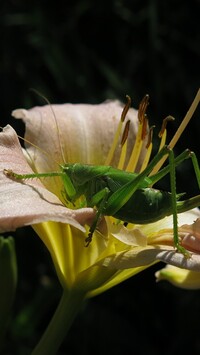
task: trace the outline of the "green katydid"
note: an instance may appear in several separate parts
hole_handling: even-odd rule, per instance
[[[110,166],[94,166],[77,163],[60,165],[60,171],[44,173],[23,174],[17,174],[11,170],[3,170],[8,177],[18,180],[59,176],[62,180],[64,188],[65,199],[74,202],[81,196],[85,196],[86,206],[97,208],[96,216],[90,228],[89,233],[86,239],[86,247],[91,243],[94,231],[95,231],[102,216],[112,216],[124,222],[129,223],[145,224],[155,222],[169,215],[173,215],[174,237],[174,244],[177,250],[183,254],[188,255],[184,248],[179,244],[177,214],[188,210],[192,208],[200,206],[200,195],[181,201],[182,194],[176,194],[175,168],[189,157],[192,161],[199,188],[200,188],[200,170],[197,158],[193,152],[186,150],[175,158],[173,151],[170,147],[165,145],[155,156],[143,171],[139,173],[133,173],[114,168]],[[171,192],[161,191],[153,188],[152,186],[168,173],[170,177]],[[150,175],[155,167],[166,155],[169,159],[169,164],[157,172]]]
[[[185,253],[185,250],[179,245],[177,221],[177,214],[183,212],[200,205],[200,194],[194,197],[183,201],[178,201],[183,194],[176,194],[175,177],[175,167],[188,158],[191,158],[196,175],[199,187],[200,189],[200,171],[197,159],[195,153],[186,150],[175,159],[173,151],[166,145],[152,160],[145,170],[139,174],[127,172],[108,166],[98,166],[84,165],[79,163],[60,165],[61,171],[57,172],[19,175],[9,170],[5,171],[6,175],[15,179],[26,179],[61,176],[67,199],[74,203],[81,195],[85,196],[87,206],[96,207],[97,211],[95,219],[92,224],[86,241],[87,246],[92,240],[92,236],[102,215],[112,216],[125,222],[132,223],[145,224],[154,222],[166,216],[173,215],[174,231],[174,244],[178,251]],[[168,173],[170,173],[171,187],[171,192],[161,191],[150,187]],[[149,177],[148,175],[159,161],[166,153],[169,157],[169,164],[157,173]]]

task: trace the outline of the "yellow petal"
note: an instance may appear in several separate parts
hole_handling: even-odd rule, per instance
[[[155,275],[158,281],[166,280],[173,284],[175,286],[186,289],[199,289],[200,287],[200,272],[197,272],[179,268],[171,265],[167,265],[166,267],[158,271]]]

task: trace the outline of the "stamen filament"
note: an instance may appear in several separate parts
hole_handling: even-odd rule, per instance
[[[125,162],[127,151],[127,141],[129,130],[130,125],[130,121],[129,119],[126,123],[122,137],[121,142],[121,151],[118,165],[118,169],[119,169],[123,170]]]
[[[199,103],[200,99],[200,89],[199,89],[189,109],[180,125],[177,130],[175,134],[169,144],[169,146],[172,150],[184,131],[192,117]],[[167,156],[164,156],[159,163],[155,166],[150,175],[156,174],[160,169],[164,163],[167,158]]]
[[[119,167],[117,168],[123,170],[124,168],[125,161],[127,153],[127,139],[123,145],[122,145],[120,157],[119,162],[117,167]]]
[[[117,128],[112,144],[110,148],[110,150],[105,161],[104,165],[110,165],[114,155],[119,139],[122,129],[123,123],[120,119],[120,121]]]
[[[167,130],[165,129],[162,134],[160,143],[158,151],[160,151],[166,143],[167,134]]]
[[[171,141],[170,141],[169,145],[171,149],[174,148],[175,145],[184,131],[186,127],[191,119],[200,101],[200,89],[199,89],[187,113],[180,125]]]
[[[131,103],[131,98],[127,95],[126,94],[127,102],[122,112],[120,121],[119,122],[114,138],[112,144],[110,148],[110,150],[105,161],[104,165],[110,165],[112,161],[119,139],[122,129],[124,121],[125,121],[126,115],[130,107]]]
[[[173,116],[170,115],[166,117],[163,121],[161,129],[158,135],[161,139],[160,143],[159,150],[160,151],[166,143],[167,133],[167,128],[166,130],[167,124],[169,121],[173,121],[175,120]]]
[[[121,115],[121,121],[124,122],[127,114],[131,105],[131,99],[129,95],[126,95],[127,102],[126,105],[125,105]]]
[[[148,120],[146,115],[146,111],[149,103],[149,95],[145,95],[143,99],[141,101],[139,105],[138,113],[138,117],[139,125],[137,134],[135,142],[128,164],[126,168],[126,171],[131,171],[129,172],[135,171],[141,152],[144,140],[146,135],[147,127]]]
[[[142,172],[147,166],[149,162],[153,146],[152,141],[148,146],[147,150],[145,154],[145,159],[144,157],[143,163],[141,167],[140,172]]]
[[[142,172],[147,166],[149,162],[153,146],[152,140],[153,136],[153,130],[155,127],[156,126],[152,126],[151,128],[150,126],[149,133],[148,141],[146,147],[147,150],[146,151],[145,156],[143,160],[143,163],[141,167],[140,172]]]
[[[131,172],[135,171],[139,158],[141,151],[143,143],[143,141],[141,138],[143,130],[143,122],[139,124],[138,131],[135,142],[132,152],[130,157],[129,162],[126,168],[126,171],[131,171]]]

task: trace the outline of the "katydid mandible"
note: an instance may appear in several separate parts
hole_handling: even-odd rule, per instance
[[[188,210],[192,208],[200,206],[200,195],[184,200],[180,200],[184,193],[176,194],[175,170],[177,166],[190,157],[192,162],[199,188],[200,188],[200,171],[198,161],[196,156],[193,152],[186,150],[175,158],[173,151],[169,146],[164,146],[155,156],[144,170],[140,174],[123,171],[109,166],[96,166],[80,164],[80,163],[60,165],[60,171],[56,172],[40,173],[20,175],[15,173],[11,170],[3,170],[8,177],[19,180],[60,176],[63,182],[65,198],[73,203],[81,196],[85,196],[85,205],[89,207],[95,207],[97,211],[96,216],[90,228],[89,233],[85,241],[87,247],[91,242],[94,231],[98,228],[98,224],[102,216],[112,216],[124,222],[128,223],[145,224],[155,222],[169,215],[173,215],[174,237],[174,243],[176,250],[188,256],[187,251],[179,244],[177,214]],[[170,174],[170,178],[171,192],[157,190],[151,187],[165,175]],[[169,164],[154,175],[148,176],[156,165],[166,154],[169,159]]]

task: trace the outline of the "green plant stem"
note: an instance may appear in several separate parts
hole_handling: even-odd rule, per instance
[[[33,350],[32,355],[55,355],[59,348],[66,335],[72,324],[74,319],[79,311],[86,295],[76,290],[71,290],[69,291],[64,291],[62,297],[54,315],[47,328],[41,339],[35,349]]]

